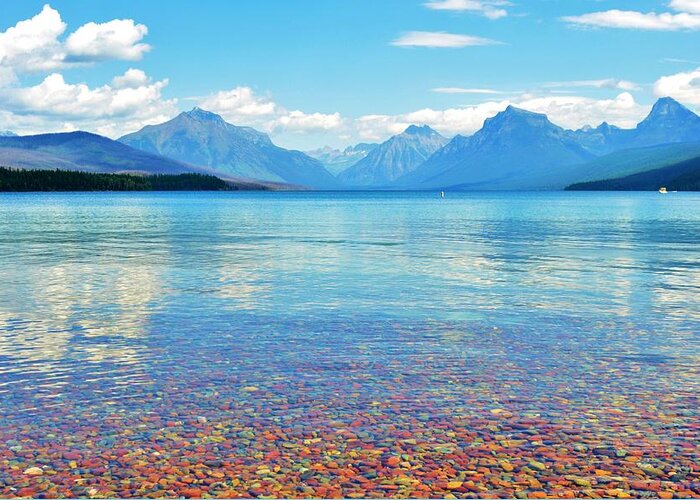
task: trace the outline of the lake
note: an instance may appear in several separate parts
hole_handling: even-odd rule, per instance
[[[435,193],[226,193],[122,193],[0,194],[0,496],[278,497],[491,496],[700,496],[700,193],[448,193],[443,200]]]

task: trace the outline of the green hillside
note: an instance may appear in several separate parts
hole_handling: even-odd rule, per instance
[[[661,187],[665,187],[670,191],[700,191],[700,155],[698,157],[661,168],[654,169],[622,177],[574,184],[568,187],[567,190],[594,190],[627,191],[642,191],[657,190]]]

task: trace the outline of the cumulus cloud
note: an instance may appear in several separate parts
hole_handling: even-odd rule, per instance
[[[503,7],[511,4],[509,2],[501,0],[432,0],[424,4],[427,8],[435,10],[458,11],[468,11],[478,13],[490,19],[498,19],[507,16],[508,12]]]
[[[277,104],[271,97],[256,94],[250,87],[240,86],[230,90],[220,91],[200,99],[198,106],[205,109],[221,115],[228,121],[235,124],[257,127],[267,132],[280,131],[308,132],[322,130],[334,130],[341,127],[343,120],[339,113],[326,114],[317,112],[308,113],[298,110],[289,110]]]
[[[142,24],[136,24],[132,19],[121,19],[99,24],[91,22],[80,27],[68,37],[65,43],[66,61],[87,62],[112,59],[127,60],[139,60],[151,48],[148,44],[140,43],[149,30]]]
[[[12,87],[0,89],[0,106],[5,112],[5,119],[10,122],[0,124],[4,128],[10,128],[27,133],[76,128],[86,129],[116,135],[141,128],[145,124],[161,122],[171,117],[176,111],[176,101],[162,99],[162,90],[168,84],[167,80],[153,82],[140,70],[130,69],[124,74],[113,79],[112,84],[93,88],[84,83],[68,83],[60,73],[53,73],[36,85],[28,87]]]
[[[609,78],[610,79],[588,80],[581,80],[561,82],[550,82],[544,85],[548,88],[574,88],[587,87],[603,89],[614,89],[630,91],[640,89],[639,85],[631,81]]]
[[[220,114],[230,121],[237,122],[243,120],[247,120],[251,117],[267,117],[275,114],[277,106],[275,102],[268,97],[255,95],[253,88],[240,86],[230,90],[220,91],[206,97],[200,101],[199,106],[207,110]]]
[[[392,135],[400,133],[412,124],[426,124],[447,135],[464,134],[470,134],[482,127],[485,119],[494,116],[508,106],[509,101],[493,101],[471,106],[441,110],[427,108],[400,115],[367,115],[356,119],[354,125],[360,138],[364,140],[380,141]]]
[[[30,19],[21,21],[0,34],[0,67],[4,68],[6,72],[44,71],[56,69],[63,63],[64,53],[58,38],[66,30],[66,25],[61,19],[60,14],[46,4],[41,12]]]
[[[342,123],[342,119],[339,113],[328,114],[318,113],[319,112],[308,114],[298,110],[295,110],[278,117],[275,123],[275,128],[281,128],[287,130],[301,131],[318,130],[331,130],[339,128]]]
[[[63,39],[67,26],[62,20],[59,12],[47,4],[32,18],[20,21],[0,34],[0,127],[23,133],[37,133],[85,129],[112,136],[136,130],[146,124],[157,123],[170,118],[176,111],[176,101],[164,99],[162,93],[168,80],[152,81],[142,70],[131,68],[124,73],[113,78],[110,84],[92,87],[84,83],[68,83],[59,71],[66,68],[108,60],[139,60],[151,47],[142,42],[148,31],[146,26],[129,19],[113,20],[102,23],[90,22],[79,27]],[[22,86],[22,76],[31,73],[49,74],[41,82],[32,86]]]
[[[113,78],[112,83],[112,87],[116,89],[127,88],[137,88],[146,85],[149,81],[148,76],[142,70],[130,68],[122,75]]]
[[[655,82],[653,90],[656,97],[661,97],[671,96],[683,103],[696,105],[700,105],[700,68],[689,72],[683,72],[671,75],[661,77]]]
[[[589,13],[578,16],[567,16],[562,18],[565,22],[579,26],[645,30],[656,31],[666,31],[695,30],[700,29],[700,15],[686,12],[675,13],[646,13],[635,11],[613,10]]]
[[[402,47],[420,47],[443,48],[460,48],[470,46],[478,46],[498,44],[499,42],[489,39],[475,36],[442,32],[411,31],[403,35],[391,42],[391,45]]]
[[[700,0],[671,0],[669,6],[675,10],[682,12],[686,12],[700,14]]]
[[[547,114],[551,121],[565,128],[576,129],[589,125],[598,125],[604,121],[625,128],[633,128],[648,112],[648,107],[638,104],[630,93],[624,92],[611,99],[599,99],[577,96],[557,96],[529,97],[513,104],[524,109],[535,112]]]
[[[45,5],[40,13],[29,19],[21,21],[0,34],[0,84],[16,81],[18,74],[47,72],[82,64],[111,59],[124,60],[139,60],[151,47],[141,41],[147,33],[147,27],[130,19],[114,20],[100,24],[92,22],[81,26],[64,41],[60,40],[67,27],[57,10]]]

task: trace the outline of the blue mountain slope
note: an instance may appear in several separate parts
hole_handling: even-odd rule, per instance
[[[119,172],[168,173],[203,172],[203,170],[179,161],[138,150],[108,138],[85,132],[71,132],[28,136],[0,137],[0,164],[19,168],[34,169],[62,169],[109,173]]]
[[[135,133],[127,135],[119,139],[123,143],[141,150],[161,155],[192,164],[209,167],[215,174],[250,178],[267,181],[283,182],[320,188],[334,188],[338,186],[337,180],[324,167],[320,162],[299,151],[292,151],[281,148],[273,144],[267,135],[249,127],[238,127],[224,121],[219,115],[196,108],[191,111],[182,113],[171,120],[162,124],[147,126]]]
[[[436,151],[443,147],[447,143],[447,139],[428,126],[418,126],[412,125],[402,133],[392,137],[372,150],[369,154],[354,165],[341,173],[338,177],[341,181],[350,186],[361,187],[375,187],[388,185],[398,178],[414,170]]]
[[[509,106],[506,110],[486,121],[482,129],[470,137],[457,136],[413,172],[398,179],[395,185],[421,189],[437,188],[470,189],[502,189],[509,190],[554,188],[554,185],[543,185],[541,179],[549,177],[560,169],[591,160],[596,156],[570,136],[569,132],[551,123],[545,115],[533,113]]]
[[[650,147],[665,144],[700,142],[700,117],[671,97],[663,97],[656,102],[648,116],[633,129],[623,129],[604,123],[596,128],[586,128],[569,133],[573,138],[592,152],[601,155],[625,149]]]

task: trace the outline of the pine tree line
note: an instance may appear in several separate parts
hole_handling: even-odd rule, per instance
[[[46,191],[205,191],[221,191],[237,189],[215,176],[192,173],[173,175],[162,174],[147,176],[128,174],[117,174],[95,173],[61,170],[28,170],[0,167],[0,191],[21,192]]]

